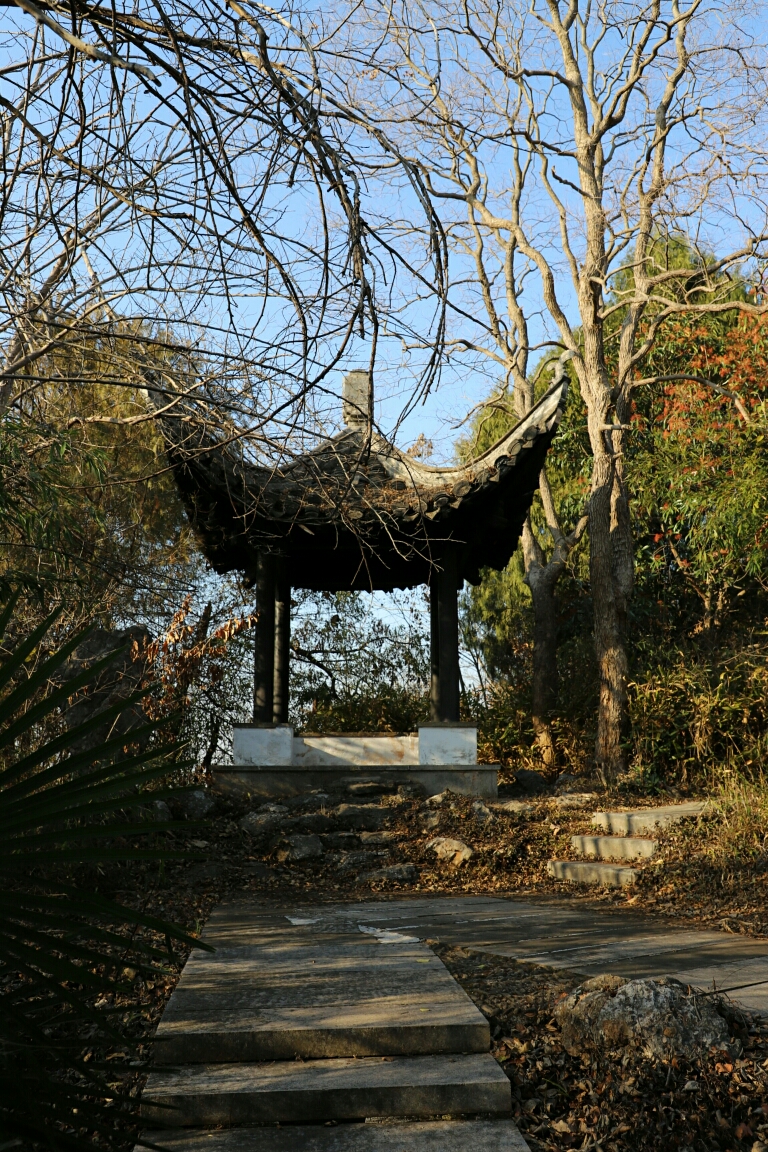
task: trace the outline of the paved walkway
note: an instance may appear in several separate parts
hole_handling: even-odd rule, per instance
[[[751,1010],[768,1015],[768,941],[715,931],[672,926],[640,912],[607,909],[592,901],[575,898],[530,899],[473,896],[424,898],[408,897],[344,905],[286,908],[284,913],[313,922],[307,929],[327,931],[335,926],[362,924],[375,930],[434,940],[589,976],[609,972],[629,977],[670,975],[705,989],[750,985],[732,993],[732,998]],[[249,918],[254,912],[251,904],[244,913]]]
[[[703,988],[733,989],[732,998],[750,1009],[768,1014],[768,942],[709,931],[670,927],[637,912],[605,909],[587,900],[417,896],[356,903],[267,907],[250,900],[219,907],[206,926],[205,937],[217,951],[191,955],[157,1032],[155,1066],[142,1098],[142,1113],[150,1127],[165,1124],[172,1130],[148,1132],[147,1139],[181,1152],[294,1152],[468,1152],[525,1152],[527,1146],[512,1121],[510,1083],[491,1055],[488,1023],[425,942],[437,941],[588,976],[609,971],[626,976],[672,975]]]
[[[219,907],[206,927],[205,938],[216,947],[215,953],[192,953],[161,1021],[155,1044],[155,1067],[142,1096],[142,1115],[151,1127],[165,1123],[171,1129],[144,1134],[146,1139],[178,1152],[194,1152],[200,1146],[222,1152],[280,1152],[298,1148],[328,1152],[524,1152],[528,1147],[511,1119],[511,1083],[490,1053],[489,1023],[430,949],[416,937],[378,930],[343,915],[325,925],[316,917],[260,908],[252,903]]]

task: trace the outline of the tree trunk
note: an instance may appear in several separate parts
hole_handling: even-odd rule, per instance
[[[540,497],[548,528],[553,540],[553,552],[548,560],[531,527],[530,518],[525,521],[522,534],[525,580],[531,592],[534,616],[533,672],[532,681],[532,719],[536,742],[546,766],[553,769],[556,762],[556,751],[552,728],[552,715],[557,703],[559,680],[557,657],[558,629],[558,602],[556,594],[557,583],[570,554],[579,542],[588,524],[588,516],[582,515],[571,533],[567,537],[561,531],[546,471],[542,469],[539,479]]]
[[[605,783],[619,775],[626,767],[624,743],[628,730],[628,662],[626,650],[626,630],[628,606],[632,588],[633,565],[627,492],[617,459],[604,454],[596,459],[589,515],[590,545],[590,579],[593,601],[594,637],[599,679],[598,727],[595,750],[596,769]]]
[[[534,617],[534,635],[532,681],[532,720],[536,742],[545,765],[549,768],[554,768],[556,759],[555,746],[552,730],[552,716],[557,703],[559,680],[557,656],[558,606],[555,590],[557,576],[552,580],[549,565],[542,567],[534,563],[526,577],[531,593]]]

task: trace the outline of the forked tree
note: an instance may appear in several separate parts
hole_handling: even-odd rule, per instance
[[[731,276],[752,277],[766,253],[764,50],[748,29],[759,27],[746,5],[727,8],[699,0],[638,2],[451,0],[362,0],[330,41],[348,65],[346,97],[399,141],[440,209],[451,247],[447,353],[496,379],[497,391],[491,402],[524,414],[534,401],[533,370],[544,355],[569,354],[586,411],[592,459],[586,517],[563,527],[546,473],[541,474],[541,508],[552,539],[548,549],[527,523],[522,544],[536,623],[534,714],[545,750],[551,747],[546,716],[556,681],[554,588],[570,552],[588,523],[590,578],[600,690],[595,762],[606,779],[622,771],[628,710],[627,620],[633,585],[633,539],[623,454],[631,431],[633,390],[651,381],[643,366],[670,317],[731,311],[762,312],[764,303],[731,290]],[[671,257],[675,236],[693,253],[695,270]]]

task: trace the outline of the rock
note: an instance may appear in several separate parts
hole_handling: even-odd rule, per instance
[[[285,822],[285,818],[278,813],[266,812],[249,812],[238,822],[241,829],[252,836],[265,834],[281,826]]]
[[[472,858],[473,850],[462,841],[456,839],[439,837],[433,839],[427,844],[427,848],[432,849],[436,854],[439,860],[450,864],[457,868]]]
[[[164,801],[158,800],[147,804],[134,806],[129,810],[130,814],[131,822],[141,823],[146,822],[160,823],[173,820],[173,815],[169,807]]]
[[[402,838],[401,833],[393,830],[388,831],[372,832],[361,831],[359,838],[362,844],[386,845],[396,841]]]
[[[365,830],[372,831],[379,830],[388,814],[386,809],[375,805],[367,805],[357,806],[349,804],[341,804],[335,810],[333,814],[338,825],[349,830]]]
[[[335,866],[337,871],[344,873],[358,870],[362,867],[371,865],[379,855],[389,855],[386,851],[382,853],[374,851],[343,852],[339,857]]]
[[[218,808],[218,800],[204,789],[180,791],[169,798],[169,805],[177,819],[190,820],[199,820],[211,818]]]
[[[320,834],[325,848],[340,850],[348,850],[359,847],[363,837],[370,836],[374,836],[378,835],[374,833],[365,833],[359,834],[352,832],[331,832],[333,833]]]
[[[730,1042],[728,1026],[710,997],[688,995],[688,986],[670,977],[630,980],[614,975],[602,975],[586,981],[558,1005],[555,1015],[561,1028],[563,1045],[571,1055],[578,1055],[584,1048],[599,1047],[611,1050],[633,1046],[639,1048],[646,1057],[667,1058],[674,1054],[688,1058],[705,1054],[713,1047],[736,1056],[741,1046]]]
[[[278,861],[283,862],[297,862],[315,858],[321,856],[324,850],[320,838],[313,834],[306,835],[294,834],[286,838],[286,846],[278,850]]]
[[[546,781],[542,775],[535,771],[527,769],[518,769],[515,776],[516,783],[524,792],[530,795],[538,795],[548,791],[548,786]]]
[[[423,831],[426,832],[434,831],[440,824],[440,814],[436,812],[433,812],[428,814],[423,818],[422,823]]]
[[[447,790],[444,792],[430,796],[426,801],[427,805],[438,807],[451,799],[451,792]]]
[[[567,788],[575,783],[578,777],[570,773],[564,772],[559,775],[555,783],[555,787],[559,789],[562,788]]]
[[[531,803],[520,800],[511,799],[493,803],[493,807],[497,810],[513,814],[523,815],[534,811],[534,807]]]
[[[415,864],[405,864],[397,864],[361,874],[360,879],[368,881],[379,880],[385,880],[403,882],[412,882],[418,877],[418,870]]]
[[[362,782],[354,782],[347,784],[346,791],[354,797],[364,797],[384,794],[395,791],[394,785],[381,781],[374,780]]]
[[[596,793],[566,793],[554,798],[553,803],[558,810],[581,809],[592,806],[598,801],[598,797]]]
[[[486,823],[494,819],[494,815],[482,800],[476,800],[472,805],[472,811],[477,821],[482,824]]]

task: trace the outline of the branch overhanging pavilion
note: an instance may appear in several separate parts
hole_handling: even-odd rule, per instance
[[[504,569],[514,552],[539,481],[539,473],[565,408],[568,381],[562,357],[551,386],[521,421],[484,454],[453,467],[434,467],[408,456],[370,428],[370,383],[367,371],[349,372],[343,386],[344,429],[317,448],[271,469],[248,461],[236,439],[226,443],[184,432],[184,419],[164,422],[169,458],[194,531],[208,561],[219,575],[238,569],[256,589],[253,725],[239,725],[234,735],[235,771],[261,770],[261,790],[251,778],[249,791],[271,796],[293,790],[277,769],[303,768],[324,784],[323,766],[354,774],[361,768],[386,771],[429,762],[448,767],[476,764],[476,731],[462,733],[459,721],[460,690],[457,598],[464,581],[478,585],[482,568]],[[389,591],[429,584],[431,615],[430,725],[420,728],[417,749],[411,737],[294,736],[288,724],[291,589]],[[489,791],[474,779],[460,791]]]

